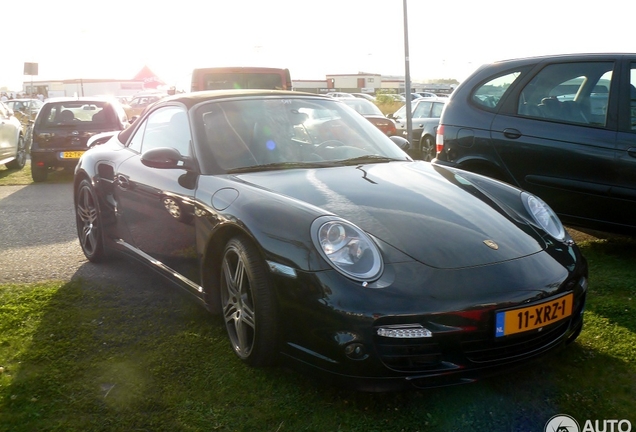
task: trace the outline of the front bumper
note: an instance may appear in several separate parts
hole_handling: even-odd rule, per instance
[[[292,284],[285,280],[277,281],[285,320],[294,323],[293,327],[283,326],[285,332],[282,353],[296,365],[335,383],[362,390],[373,391],[434,387],[471,382],[483,377],[513,369],[563,346],[577,337],[582,328],[587,288],[587,266],[580,254],[569,272],[545,252],[518,260],[480,268],[447,271],[430,269],[424,272],[420,263],[406,263],[389,266],[395,275],[393,285],[378,289],[364,288],[330,271],[313,274],[299,274],[299,280]],[[569,317],[537,329],[501,338],[495,336],[496,312],[511,307],[532,305],[571,291],[573,295],[572,313]],[[416,338],[389,338],[378,335],[377,328],[400,325],[420,325],[432,332],[432,337]],[[529,260],[545,269],[544,274],[523,274],[521,269]]]

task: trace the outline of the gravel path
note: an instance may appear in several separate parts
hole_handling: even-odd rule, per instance
[[[0,284],[40,282],[50,280],[61,280],[66,281],[78,278],[88,279],[97,285],[110,284],[129,287],[136,290],[151,288],[167,282],[143,265],[114,254],[106,263],[92,264],[84,257],[77,238],[73,200],[71,183],[57,184],[42,183],[25,186],[0,186]]]
[[[71,184],[43,184],[26,186],[0,186],[0,283],[16,282],[20,283],[54,279],[70,279],[86,261],[78,242],[75,227]]]

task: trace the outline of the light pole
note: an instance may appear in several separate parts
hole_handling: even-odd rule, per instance
[[[403,0],[404,30],[404,39],[405,61],[405,87],[406,121],[407,139],[410,144],[413,149],[412,138],[412,126],[411,103],[410,67],[408,36],[408,23],[407,4],[407,0]]]

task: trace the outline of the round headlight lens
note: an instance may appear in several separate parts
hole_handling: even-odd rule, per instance
[[[348,277],[360,281],[368,281],[376,279],[382,273],[383,265],[380,253],[375,243],[361,229],[346,221],[332,217],[320,217],[312,225],[312,238],[319,252],[336,270]]]
[[[541,199],[533,195],[523,192],[522,196],[525,207],[532,216],[535,222],[545,231],[553,237],[559,240],[563,240],[565,237],[565,230],[559,218],[549,206]]]

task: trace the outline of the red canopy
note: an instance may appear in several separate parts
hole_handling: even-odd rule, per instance
[[[133,79],[143,81],[143,85],[145,89],[156,89],[160,85],[165,85],[165,82],[157,76],[145,65],[142,69]]]

